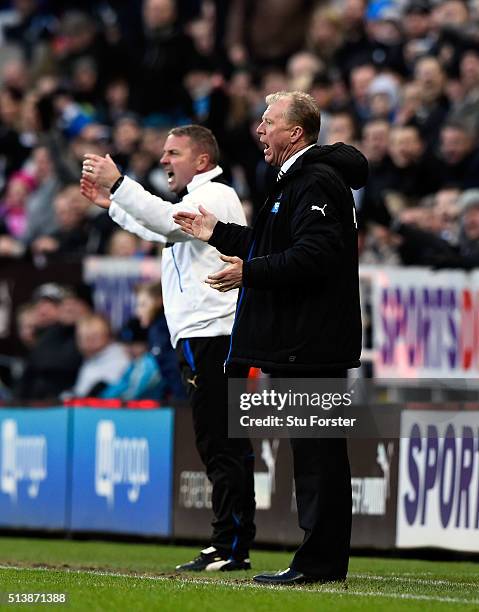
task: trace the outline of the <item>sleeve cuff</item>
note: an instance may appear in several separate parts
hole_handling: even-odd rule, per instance
[[[124,194],[128,192],[128,188],[129,184],[133,182],[128,176],[124,175],[123,174],[123,179],[119,185],[115,190],[114,193],[110,193],[110,200],[113,201],[116,199],[121,198]]]
[[[227,224],[218,220],[213,230],[212,235],[207,243],[216,248],[218,248],[218,244],[220,244],[224,235]],[[217,249],[220,250],[222,249]]]

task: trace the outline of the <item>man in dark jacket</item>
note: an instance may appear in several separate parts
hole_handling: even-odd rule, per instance
[[[356,214],[350,187],[363,187],[367,177],[367,160],[354,148],[341,143],[322,147],[316,145],[320,124],[319,108],[311,96],[300,92],[282,92],[266,97],[268,107],[257,130],[267,163],[280,168],[277,181],[271,191],[253,229],[222,223],[201,206],[201,214],[177,213],[176,220],[184,231],[216,247],[230,265],[219,273],[210,275],[208,281],[213,288],[224,292],[241,286],[228,363],[246,364],[260,368],[276,377],[313,378],[346,378],[348,368],[358,367],[361,348],[361,323],[359,297]],[[346,439],[291,439],[299,523],[305,531],[304,541],[295,554],[290,568],[272,575],[264,574],[254,577],[257,582],[271,584],[290,584],[344,579],[347,573],[351,524],[351,485]]]

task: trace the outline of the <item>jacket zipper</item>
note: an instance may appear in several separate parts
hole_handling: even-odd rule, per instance
[[[183,292],[183,290],[181,282],[181,277],[178,265],[177,266],[176,256],[175,258],[174,246],[176,245],[172,245],[171,248],[172,256],[176,271],[177,271],[178,279],[179,284],[180,292]]]
[[[242,287],[241,290],[237,305],[233,324],[230,337],[230,344],[228,354],[224,363],[224,372],[226,372],[226,365],[228,364],[232,350],[233,335],[237,322],[237,316],[239,312],[245,291],[245,287]],[[255,244],[255,240],[254,239],[250,249],[246,261],[248,261],[251,259]]]

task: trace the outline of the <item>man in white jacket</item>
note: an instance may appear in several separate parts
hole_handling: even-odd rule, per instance
[[[140,184],[121,174],[111,158],[87,154],[84,159],[81,186],[83,195],[98,205],[108,209],[111,218],[124,228],[147,240],[167,243],[162,255],[162,282],[165,314],[191,404],[197,447],[212,485],[213,529],[211,544],[195,560],[176,567],[181,571],[250,569],[249,547],[254,536],[254,459],[250,440],[229,439],[227,432],[227,377],[224,371],[224,363],[228,354],[236,304],[237,291],[222,293],[213,290],[204,282],[210,271],[222,262],[231,263],[234,258],[221,256],[215,248],[183,233],[173,219],[177,206],[147,192]],[[168,176],[169,188],[181,198],[181,210],[197,211],[202,204],[223,221],[245,225],[246,221],[240,201],[232,188],[221,182],[222,169],[218,165],[219,152],[216,140],[210,130],[200,126],[186,126],[172,129],[167,138],[161,162]],[[234,374],[245,376],[245,371]]]

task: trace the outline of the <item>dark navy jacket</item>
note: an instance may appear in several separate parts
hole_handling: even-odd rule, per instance
[[[243,260],[243,288],[240,292],[228,361],[242,363],[267,369],[310,370],[325,368],[347,368],[359,366],[361,349],[361,320],[359,294],[357,232],[356,214],[351,189],[365,185],[368,169],[366,158],[352,146],[338,143],[330,146],[315,146],[302,155],[273,187],[253,229],[218,222],[209,242],[224,254],[240,256]]]

